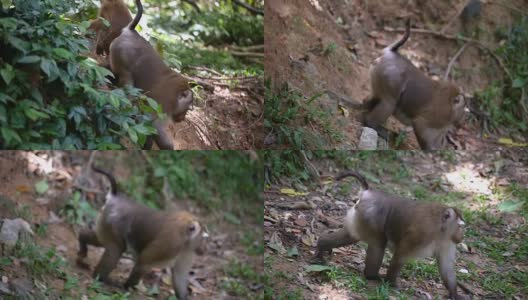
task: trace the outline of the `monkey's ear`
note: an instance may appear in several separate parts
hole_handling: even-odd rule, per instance
[[[188,233],[191,239],[195,238],[200,232],[201,228],[199,223],[195,221],[189,224],[187,229],[188,231]]]
[[[456,213],[454,209],[452,208],[446,208],[444,211],[442,218],[442,221],[445,222],[451,219],[452,220],[456,217]]]

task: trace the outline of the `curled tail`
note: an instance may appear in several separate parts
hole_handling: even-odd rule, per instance
[[[142,16],[143,10],[143,8],[140,0],[136,0],[135,2],[137,7],[137,13],[133,20],[127,25],[127,28],[131,30],[135,30],[135,28],[138,24]]]
[[[98,168],[93,165],[92,164],[92,169],[96,172],[100,173],[106,176],[110,182],[111,187],[111,191],[110,191],[112,195],[116,195],[117,193],[117,184],[115,179],[111,173],[107,171]]]
[[[368,184],[365,178],[360,174],[354,171],[348,170],[347,170],[335,177],[336,180],[338,181],[346,177],[350,177],[351,176],[356,178],[360,183],[363,189],[368,190],[369,188]]]
[[[411,21],[409,17],[406,22],[406,30],[402,38],[399,40],[395,42],[386,48],[388,50],[395,52],[397,52],[400,47],[406,42],[410,35],[410,29]]]

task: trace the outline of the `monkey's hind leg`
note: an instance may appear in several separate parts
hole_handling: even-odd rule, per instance
[[[147,271],[147,270],[138,260],[135,265],[128,278],[124,285],[125,289],[127,289],[133,287],[137,285],[139,281]]]
[[[87,254],[88,247],[86,246],[90,245],[98,247],[102,247],[102,245],[97,238],[95,231],[91,230],[84,230],[79,233],[78,241],[79,239],[79,250],[77,254],[77,261],[76,261],[78,265],[84,268],[89,268],[88,264],[84,263],[84,258],[86,258]]]
[[[98,277],[100,281],[109,283],[113,284],[108,279],[109,274],[116,266],[121,256],[125,249],[117,245],[109,245],[105,246],[105,250],[103,255],[100,260],[93,274],[94,278]]]
[[[387,140],[389,139],[388,131],[381,126],[393,113],[395,109],[395,101],[391,101],[391,99],[383,99],[379,100],[376,98],[372,98],[366,105],[371,108],[363,114],[363,122],[364,126],[372,128],[376,130],[380,136]]]
[[[332,254],[333,248],[337,248],[353,244],[358,241],[352,238],[346,229],[342,228],[338,230],[338,231],[321,236],[318,241],[315,255],[313,261],[324,262],[324,254],[327,253]]]

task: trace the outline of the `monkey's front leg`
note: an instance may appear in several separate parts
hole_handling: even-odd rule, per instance
[[[84,268],[88,268],[88,265],[84,262],[84,258],[86,258],[88,249],[87,246],[90,245],[98,247],[103,247],[97,238],[95,231],[91,230],[84,230],[79,233],[79,250],[77,256],[77,261],[76,261],[78,265]]]
[[[173,287],[177,296],[179,300],[188,300],[188,293],[187,289],[188,285],[188,275],[190,270],[192,266],[193,252],[187,252],[189,253],[184,253],[177,259],[175,263],[171,269],[172,277],[172,281]]]
[[[160,150],[173,150],[174,146],[171,138],[165,129],[164,122],[158,119],[156,120],[155,120],[153,124],[156,129],[158,133],[154,138],[154,139]]]
[[[457,292],[456,276],[454,268],[454,258],[456,249],[454,245],[449,249],[445,251],[436,257],[439,271],[443,282],[445,286],[449,292],[449,298],[456,300],[467,300],[471,299],[470,296],[464,295],[459,295]]]

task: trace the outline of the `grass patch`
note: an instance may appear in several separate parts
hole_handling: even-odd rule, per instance
[[[267,131],[273,134],[276,138],[275,147],[287,147],[297,149],[324,149],[337,142],[340,142],[343,138],[342,134],[331,121],[333,117],[326,111],[317,105],[316,100],[323,94],[317,94],[309,98],[305,98],[300,92],[290,89],[285,85],[277,92],[272,91],[269,79],[265,84],[266,85],[265,100],[265,116],[264,125]]]
[[[231,295],[244,298],[258,299],[262,299],[263,295],[260,293],[256,293],[251,290],[250,286],[257,284],[263,284],[264,280],[264,275],[262,275],[252,268],[252,266],[244,264],[245,263],[235,261],[231,261],[224,269],[224,273],[228,277],[223,279],[221,286]]]

